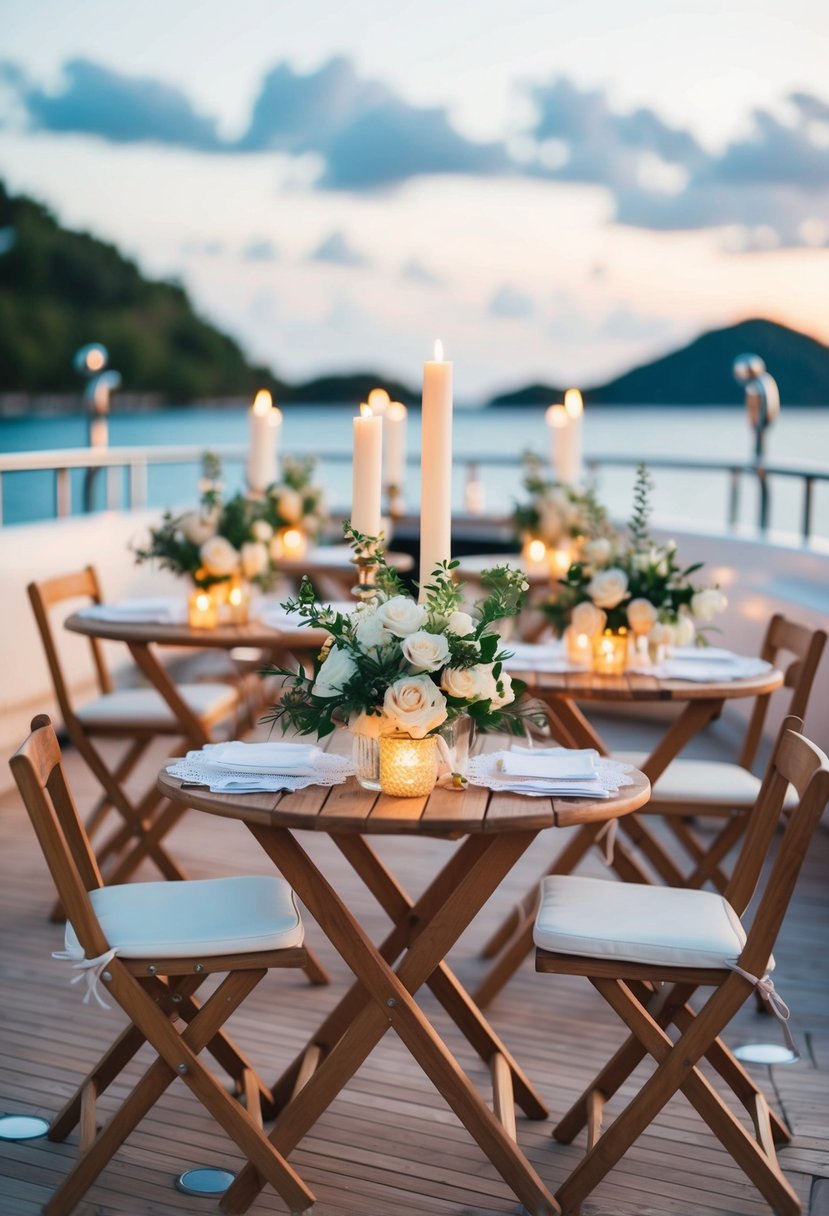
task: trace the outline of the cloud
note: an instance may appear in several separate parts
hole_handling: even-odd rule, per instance
[[[308,260],[314,262],[331,264],[346,267],[363,267],[369,264],[368,256],[352,246],[343,232],[335,231],[323,240],[309,255]]]
[[[444,283],[445,279],[416,258],[412,258],[403,264],[400,269],[400,274],[402,278],[408,281],[426,286],[437,286]]]
[[[488,313],[492,316],[502,319],[517,320],[526,320],[532,317],[535,311],[535,306],[531,297],[513,286],[506,284],[498,289],[488,305]]]
[[[278,259],[278,252],[276,246],[268,239],[258,239],[250,242],[243,250],[241,255],[243,260],[249,262],[270,262]]]
[[[93,134],[114,142],[154,141],[207,152],[220,150],[222,145],[217,133],[215,119],[198,113],[179,89],[150,78],[124,76],[83,58],[76,58],[63,65],[64,82],[61,92],[51,95],[28,83],[22,75],[6,76],[6,80],[14,85],[33,128],[54,132]]]
[[[205,240],[193,240],[185,242],[181,247],[181,252],[188,257],[207,257],[214,258],[220,256],[224,253],[224,244],[219,240],[214,238]]]

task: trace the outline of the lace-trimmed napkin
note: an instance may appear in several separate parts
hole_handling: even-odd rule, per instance
[[[593,749],[540,748],[536,749],[513,748],[472,758],[469,763],[469,783],[486,787],[496,791],[526,794],[532,796],[551,796],[607,799],[622,786],[632,784],[629,765],[602,757]]]
[[[504,648],[512,652],[512,656],[504,661],[504,669],[510,671],[532,671],[542,673],[561,673],[584,670],[568,660],[563,643],[559,640],[544,643],[506,642]]]
[[[177,598],[145,598],[89,605],[81,610],[79,614],[84,617],[114,623],[149,623],[172,624],[183,623],[187,617],[187,603]]]
[[[675,650],[671,656],[660,663],[636,665],[629,670],[659,678],[695,682],[724,682],[761,676],[772,670],[771,664],[758,658],[738,655],[723,648],[683,648]]]
[[[327,786],[344,782],[355,771],[351,758],[327,754],[316,746],[284,742],[252,744],[234,742],[209,745],[198,751],[188,752],[186,757],[168,766],[166,771],[188,785],[207,786],[211,792],[226,793],[295,791],[313,785]]]

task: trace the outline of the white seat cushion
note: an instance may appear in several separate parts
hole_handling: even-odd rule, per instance
[[[148,729],[169,729],[175,727],[176,721],[169,706],[154,687],[117,690],[95,698],[77,711],[77,718],[87,727],[104,726],[134,725]],[[232,712],[238,702],[238,693],[232,685],[215,683],[178,684],[177,689],[190,708],[200,717],[216,718]]]
[[[109,945],[125,958],[173,958],[257,952],[301,946],[305,933],[290,885],[280,877],[248,876],[174,882],[134,883],[101,888],[90,893],[91,902]],[[67,922],[65,934],[67,953],[84,955],[72,926]]]
[[[653,786],[652,800],[681,805],[691,802],[699,804],[726,804],[735,809],[747,809],[754,805],[761,787],[761,779],[736,764],[727,762],[686,759],[680,757],[672,761]],[[647,758],[644,753],[614,753],[614,758],[639,768]],[[793,809],[797,804],[797,791],[790,785],[784,801],[784,810]]]
[[[681,967],[720,968],[737,962],[746,938],[740,919],[722,895],[712,892],[616,882],[579,876],[550,876],[541,883],[541,903],[533,935],[537,947],[557,953]]]

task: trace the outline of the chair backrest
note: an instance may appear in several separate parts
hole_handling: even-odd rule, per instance
[[[10,760],[10,767],[32,823],[64,909],[88,957],[97,957],[107,950],[107,944],[87,893],[104,885],[96,860],[67,783],[61,762],[61,752],[54,729],[47,715],[39,715],[32,720],[30,735]]]
[[[784,672],[784,688],[791,690],[788,714],[804,719],[815,675],[827,638],[825,630],[811,628],[788,619],[781,614],[775,614],[770,620],[759,656]],[[740,765],[749,770],[753,767],[762,737],[771,694],[756,698],[739,759]]]
[[[790,715],[783,723],[730,881],[724,895],[739,915],[743,914],[754,894],[778,827],[784,798],[790,783],[796,790],[800,801],[788,818],[762,892],[740,962],[741,967],[753,974],[764,974],[811,839],[829,799],[829,760],[823,752],[799,732],[801,720]]]
[[[58,703],[64,720],[71,729],[75,722],[75,718],[51,620],[51,611],[57,604],[71,600],[86,599],[93,603],[100,603],[102,599],[99,582],[94,568],[90,566],[79,571],[40,582],[32,582],[27,589],[43,644],[53,682]],[[112,680],[105,663],[102,648],[98,639],[89,638],[99,692],[108,694],[113,688]]]

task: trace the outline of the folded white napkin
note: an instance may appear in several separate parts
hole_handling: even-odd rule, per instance
[[[322,749],[312,745],[286,742],[246,743],[238,740],[209,746],[196,753],[188,753],[188,759],[195,759],[221,769],[303,776],[313,774]]]
[[[81,610],[81,615],[102,621],[132,623],[180,623],[186,619],[187,607],[183,601],[173,598],[145,598],[90,605]]]
[[[650,673],[660,678],[693,682],[721,682],[756,677],[764,674],[771,669],[771,665],[763,660],[748,657],[732,656],[731,660],[717,660],[693,659],[672,657],[650,669]]]
[[[541,752],[520,749],[503,753],[499,765],[501,771],[512,777],[552,780],[589,780],[594,778],[596,773],[596,753],[592,751],[566,750],[559,754],[545,754]]]
[[[563,643],[559,640],[537,644],[511,641],[505,644],[505,648],[513,653],[504,662],[505,669],[512,671],[532,671],[553,673],[571,671],[573,667],[566,655]]]

